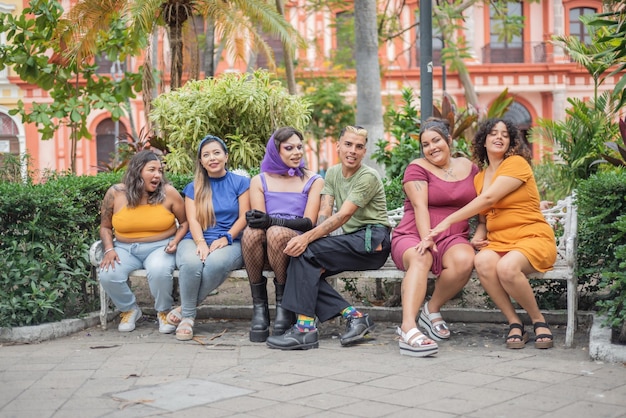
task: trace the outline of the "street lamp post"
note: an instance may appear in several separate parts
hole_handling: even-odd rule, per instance
[[[433,103],[433,74],[432,51],[432,0],[420,0],[420,73],[421,121],[422,123],[432,115]]]
[[[119,59],[112,62],[111,68],[110,72],[113,79],[116,84],[121,80],[123,76],[122,65]],[[114,123],[114,166],[117,166],[118,159],[119,143],[119,118]]]

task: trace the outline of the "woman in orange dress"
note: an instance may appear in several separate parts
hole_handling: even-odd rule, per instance
[[[471,243],[479,252],[473,261],[481,283],[491,298],[508,320],[509,330],[506,340],[507,348],[523,348],[529,338],[511,301],[512,297],[528,314],[535,329],[535,348],[552,348],[553,336],[539,308],[526,275],[536,272],[544,272],[551,269],[556,259],[556,246],[554,233],[540,211],[540,198],[530,164],[530,151],[522,139],[518,130],[511,122],[500,119],[489,119],[481,124],[472,144],[473,160],[482,168],[473,181],[478,195],[473,201],[449,216],[431,231],[429,237],[435,237],[460,220],[479,214],[479,223]]]

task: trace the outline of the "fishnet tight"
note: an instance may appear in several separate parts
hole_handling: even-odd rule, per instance
[[[290,259],[290,257],[282,252],[290,239],[297,235],[297,232],[289,228],[277,226],[273,226],[265,230],[246,227],[241,241],[242,245],[242,253],[249,280],[251,284],[257,284],[263,281],[263,272],[264,268],[269,267],[274,273],[277,284],[285,284],[287,279],[287,269]]]

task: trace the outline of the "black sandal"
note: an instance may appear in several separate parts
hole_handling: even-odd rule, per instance
[[[540,334],[535,336],[535,348],[540,349],[548,349],[553,347],[553,334]],[[544,322],[534,322],[533,327],[536,335],[537,328],[545,328],[550,329],[548,324]],[[539,339],[548,339],[543,341],[536,341]]]
[[[506,347],[509,349],[519,349],[524,348],[526,343],[529,339],[529,336],[527,332],[525,332],[523,325],[518,323],[513,323],[509,325],[509,334],[514,329],[518,329],[522,331],[522,335],[507,335],[506,340]]]

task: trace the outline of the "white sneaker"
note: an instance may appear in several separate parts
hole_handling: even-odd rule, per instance
[[[167,313],[165,312],[160,312],[157,314],[159,325],[159,332],[164,334],[168,334],[172,333],[176,330],[176,326],[168,323],[167,318]]]
[[[118,327],[118,331],[123,332],[129,332],[134,330],[136,322],[140,317],[141,319],[142,314],[141,310],[137,307],[129,311],[123,312],[120,315],[120,322]]]

